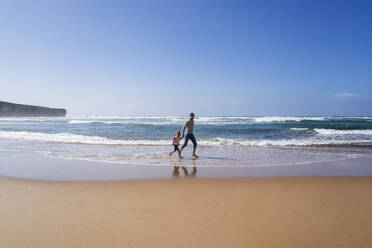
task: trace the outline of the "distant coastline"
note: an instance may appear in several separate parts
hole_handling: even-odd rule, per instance
[[[38,106],[29,105],[12,103],[8,102],[0,101],[0,117],[65,117],[67,112],[66,109],[60,108],[53,108]]]

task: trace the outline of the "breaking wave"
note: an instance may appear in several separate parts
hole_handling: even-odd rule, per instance
[[[331,135],[335,136],[346,135],[365,135],[367,136],[372,135],[372,130],[344,130],[326,129],[314,129],[318,134],[323,135]]]
[[[196,120],[199,125],[236,125],[255,124],[286,123],[317,122],[315,123],[334,122],[338,123],[346,121],[349,122],[372,122],[372,117],[277,117],[273,117],[197,117]],[[69,124],[89,124],[93,123],[110,124],[115,124],[160,125],[181,125],[188,119],[184,117],[175,117],[172,116],[168,117],[89,117],[83,118],[67,119]]]
[[[240,139],[216,138],[202,139],[198,139],[198,144],[202,146],[301,146],[324,145],[347,145],[372,143],[372,139],[369,139],[363,136],[351,139],[347,137],[350,135],[372,135],[372,130],[336,130],[316,129],[315,131],[320,135],[308,138],[284,139],[272,140],[274,139],[258,139],[254,140]],[[91,136],[68,133],[45,133],[37,132],[15,131],[0,131],[0,138],[37,141],[77,144],[102,145],[142,146],[168,146],[171,142],[170,140],[142,139],[113,139],[97,136]],[[343,134],[344,138],[334,140],[332,135],[338,136]],[[331,134],[332,138],[328,138]],[[321,136],[327,136],[324,138]]]

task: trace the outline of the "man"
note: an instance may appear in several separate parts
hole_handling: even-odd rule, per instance
[[[193,158],[197,158],[198,156],[195,154],[197,143],[193,133],[194,125],[194,117],[195,117],[194,113],[191,113],[190,115],[190,119],[186,122],[182,131],[182,135],[181,139],[185,138],[184,137],[185,131],[187,128],[187,132],[185,140],[180,151],[181,154],[183,150],[187,145],[190,139],[193,144],[193,152],[192,154]]]

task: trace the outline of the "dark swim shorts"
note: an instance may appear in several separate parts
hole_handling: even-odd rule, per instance
[[[198,146],[197,145],[196,139],[195,138],[193,134],[187,134],[185,140],[184,145],[183,143],[182,148],[186,147],[188,143],[189,140],[191,140],[191,143],[192,141],[194,147]]]

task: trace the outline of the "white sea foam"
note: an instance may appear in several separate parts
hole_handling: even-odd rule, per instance
[[[253,140],[231,139],[225,139],[219,138],[211,141],[202,141],[202,145],[203,144],[211,146],[220,145],[225,145],[229,146],[233,145],[246,146],[258,146],[262,147],[275,146],[283,147],[284,146],[300,146],[323,145],[346,145],[372,142],[367,140],[360,139],[356,140],[348,140],[344,139],[340,140],[336,140],[318,139],[314,138],[304,139],[291,139],[269,140]]]
[[[91,122],[104,121],[116,121],[114,122],[123,121],[133,121],[142,122],[156,121],[157,124],[173,122],[182,122],[186,121],[189,117],[171,116],[158,117],[140,116],[127,117],[125,116],[89,116],[85,117],[67,117],[69,118],[61,117],[32,117],[24,118],[20,117],[0,118],[0,122],[23,122],[30,121],[34,122],[57,121],[69,121],[73,123],[81,122],[86,121],[87,123]],[[254,116],[242,116],[238,117],[230,116],[211,116],[209,117],[199,116],[196,118],[196,122],[213,124],[214,123],[223,123],[225,122],[230,123],[241,122],[245,123],[254,122],[258,123],[283,122],[292,121],[296,122],[308,120],[308,121],[347,120],[351,120],[362,119],[368,121],[372,121],[372,117],[366,117],[368,116],[360,117],[310,117],[282,116],[268,116],[264,117]]]
[[[170,141],[166,140],[120,140],[110,139],[102,137],[96,136],[90,136],[80,135],[68,133],[59,133],[53,134],[36,132],[16,131],[18,132],[8,131],[0,131],[0,137],[4,138],[15,139],[31,140],[52,142],[67,143],[89,144],[106,145],[169,145]]]
[[[70,123],[68,124],[87,124],[97,122],[93,120],[72,120],[68,122]]]
[[[0,123],[19,122],[29,123],[40,122],[53,122],[66,121],[70,124],[87,124],[92,123],[115,124],[137,124],[160,125],[171,125],[178,124],[182,125],[189,118],[185,117],[170,116],[162,117],[140,117],[142,116],[134,117],[112,116],[93,116],[91,117],[68,117],[70,118],[58,117],[53,118],[45,117],[13,118],[0,118]],[[198,116],[195,121],[199,125],[237,125],[241,124],[268,123],[294,122],[307,121],[321,121],[354,120],[361,119],[367,121],[372,121],[372,117],[298,117],[292,116],[282,117],[278,116],[262,117],[252,117],[254,116],[238,117],[229,116],[223,117],[208,117]]]
[[[69,124],[88,124],[95,123],[112,124],[120,124],[124,122],[116,121],[108,121],[92,120],[71,120],[70,119]]]
[[[40,141],[62,143],[101,145],[112,145],[135,146],[167,146],[171,144],[170,140],[136,140],[112,139],[96,136],[89,136],[66,133],[59,133],[53,134],[36,132],[14,131],[0,131],[0,138],[15,139],[23,140]],[[231,139],[220,138],[208,139],[199,139],[198,144],[202,146],[264,146],[262,147],[271,146],[298,146],[321,145],[342,145],[347,144],[370,143],[372,142],[372,140],[360,138],[361,139],[323,139],[316,137],[311,138],[301,139],[262,140]]]
[[[337,136],[344,135],[366,135],[368,136],[372,135],[372,130],[344,130],[326,129],[313,129],[320,135],[339,135]]]
[[[310,129],[308,128],[290,128],[291,130],[298,131],[305,131]]]
[[[129,124],[137,124],[160,125],[171,125],[178,124],[182,125],[182,124],[189,119],[185,117],[88,117],[84,118],[76,118],[69,121],[69,124],[78,124],[101,123],[110,124],[114,123]],[[289,122],[289,121],[296,122],[306,120],[321,121],[328,117],[196,117],[195,122],[199,125],[236,125],[243,124],[266,123]]]
[[[297,122],[306,120],[313,121],[322,121],[326,119],[328,117],[255,117],[254,120],[256,122],[280,122],[293,121]]]

